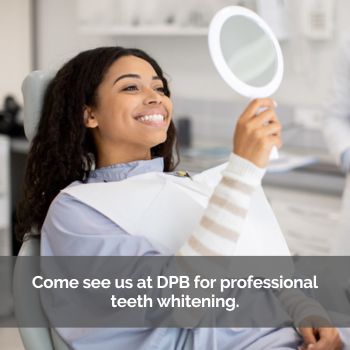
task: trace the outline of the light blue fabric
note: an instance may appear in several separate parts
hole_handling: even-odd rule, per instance
[[[96,329],[82,329],[60,328],[57,330],[63,339],[74,349],[130,349],[211,349],[296,349],[303,341],[293,328],[278,329],[212,329],[198,328],[193,330],[173,328],[141,329],[102,328]],[[155,255],[159,254],[146,238],[129,235],[114,223],[98,212],[64,193],[60,193],[52,203],[42,229],[41,248],[41,256],[103,256],[132,256]],[[111,166],[91,171],[85,183],[119,181],[129,177],[148,172],[163,172],[163,158],[157,158],[149,161],[141,161]],[[50,318],[50,307],[46,306],[45,310]],[[75,186],[82,183],[76,182],[70,185]]]
[[[91,171],[88,177],[85,182],[89,183],[93,183],[115,181],[119,181],[134,176],[152,172],[163,172],[164,164],[163,158],[155,158],[149,161],[136,161],[128,163],[123,163],[94,170]]]
[[[349,173],[350,171],[350,148],[346,150],[341,154],[341,170],[345,173]]]

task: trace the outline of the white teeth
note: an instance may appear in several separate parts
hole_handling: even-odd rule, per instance
[[[156,114],[152,115],[147,115],[143,117],[140,117],[136,118],[137,120],[142,121],[164,121],[165,119],[165,117],[163,115],[159,114]]]

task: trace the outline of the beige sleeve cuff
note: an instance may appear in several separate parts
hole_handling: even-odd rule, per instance
[[[266,172],[266,168],[262,168],[258,167],[251,162],[231,152],[228,165],[226,169],[222,171],[222,174],[227,177],[238,179],[245,183],[253,186],[257,186],[261,184],[262,179]]]

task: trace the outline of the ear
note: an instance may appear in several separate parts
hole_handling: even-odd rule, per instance
[[[84,113],[84,123],[87,128],[95,128],[98,126],[98,122],[91,107],[85,106]]]

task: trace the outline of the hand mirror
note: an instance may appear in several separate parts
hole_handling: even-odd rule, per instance
[[[251,99],[268,97],[276,91],[280,84],[283,76],[283,56],[278,42],[272,31],[263,19],[251,10],[237,6],[232,6],[221,9],[215,16],[210,23],[208,39],[210,53],[215,66],[221,76],[228,85],[238,93]],[[275,147],[271,151],[270,159],[278,158],[277,148]]]

